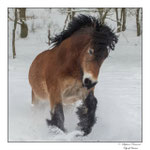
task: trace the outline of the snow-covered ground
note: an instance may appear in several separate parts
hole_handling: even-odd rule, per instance
[[[136,37],[136,26],[134,18],[129,17],[127,21],[127,29],[124,33],[120,33],[119,41],[114,52],[111,52],[109,57],[107,58],[102,66],[99,77],[99,82],[96,86],[95,91],[95,95],[98,100],[98,106],[96,114],[97,118],[97,122],[93,128],[92,133],[85,137],[75,137],[74,135],[79,133],[75,130],[78,120],[76,115],[75,115],[77,103],[69,106],[64,106],[65,116],[65,126],[69,133],[62,133],[54,128],[48,128],[45,119],[50,117],[49,110],[49,106],[48,102],[42,103],[38,106],[36,108],[31,106],[31,88],[28,81],[28,74],[29,68],[34,58],[42,51],[48,49],[47,40],[47,25],[49,20],[46,17],[52,18],[50,23],[53,27],[53,32],[57,32],[62,29],[65,18],[65,16],[60,14],[55,11],[51,11],[51,15],[48,11],[35,9],[33,10],[28,10],[27,13],[39,15],[42,19],[37,19],[34,24],[37,29],[35,32],[30,32],[26,39],[21,39],[17,37],[16,42],[16,51],[17,55],[16,59],[12,59],[11,39],[13,23],[9,23],[9,89],[9,107],[8,111],[9,115],[9,141],[103,141],[107,142],[112,141],[141,141],[141,37]],[[29,19],[28,24],[31,28],[32,20]],[[113,27],[115,23],[112,22]]]

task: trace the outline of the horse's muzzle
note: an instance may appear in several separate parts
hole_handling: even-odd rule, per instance
[[[92,82],[89,78],[85,78],[83,85],[83,87],[87,87],[85,88],[89,89],[93,87],[98,83],[96,82]]]

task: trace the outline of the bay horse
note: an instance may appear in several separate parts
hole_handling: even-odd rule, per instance
[[[89,134],[91,132],[92,128],[96,121],[95,112],[96,112],[97,100],[94,94],[94,88],[98,81],[97,80],[100,68],[103,62],[107,57],[111,49],[113,51],[118,40],[118,38],[113,31],[107,25],[103,24],[97,19],[94,17],[81,14],[73,18],[71,22],[68,25],[67,29],[64,30],[59,34],[52,38],[53,48],[45,51],[41,53],[36,57],[31,65],[29,72],[29,81],[32,88],[32,104],[36,104],[39,99],[45,99],[49,100],[50,104],[50,110],[51,120],[46,119],[48,126],[56,126],[63,131],[65,131],[64,122],[63,103],[70,103],[74,102],[78,100],[82,100],[82,105],[77,108],[77,113],[79,120],[78,127],[82,131],[84,136]]]

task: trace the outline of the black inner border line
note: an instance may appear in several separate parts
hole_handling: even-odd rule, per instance
[[[10,143],[143,143],[143,7],[7,7],[7,142]],[[8,11],[9,9],[13,9],[15,8],[19,8],[36,9],[47,9],[51,8],[52,9],[69,8],[73,8],[86,9],[103,8],[126,8],[133,9],[140,8],[142,13],[141,12],[142,16],[142,22],[141,26],[142,30],[141,37],[141,141],[101,141],[97,140],[93,141],[43,141],[45,140],[41,141],[9,141],[9,26]]]

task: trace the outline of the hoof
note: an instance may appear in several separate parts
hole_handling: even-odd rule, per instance
[[[48,126],[55,126],[64,132],[66,132],[65,128],[63,126],[59,126],[51,120],[47,119],[46,118],[46,122]]]
[[[46,122],[48,126],[52,126],[53,125],[51,120],[47,119],[46,118]]]
[[[91,129],[83,129],[82,131],[84,132],[83,136],[87,136],[91,131],[93,129],[89,128]]]

